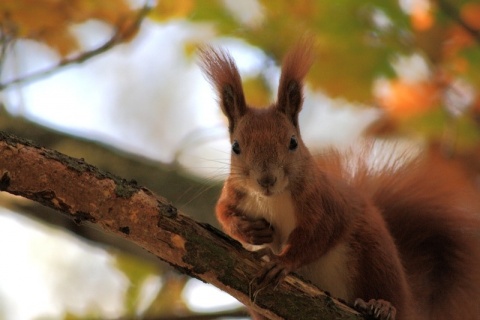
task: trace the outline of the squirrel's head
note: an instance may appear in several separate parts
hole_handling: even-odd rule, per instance
[[[230,137],[232,148],[230,181],[243,188],[268,196],[281,193],[289,189],[296,177],[303,175],[302,164],[309,154],[301,139],[298,121],[298,115],[303,105],[303,80],[312,62],[312,47],[309,41],[305,40],[296,45],[284,59],[276,102],[267,108],[253,108],[248,106],[245,100],[240,76],[233,58],[225,51],[208,47],[200,50],[201,67],[217,91],[221,108],[228,120]]]

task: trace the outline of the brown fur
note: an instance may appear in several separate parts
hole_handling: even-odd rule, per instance
[[[374,145],[368,143],[358,152],[343,153],[329,149],[315,159],[302,142],[298,125],[298,115],[303,103],[302,82],[312,61],[310,43],[304,39],[288,54],[283,64],[277,103],[266,109],[253,109],[246,105],[237,68],[227,52],[206,48],[201,51],[202,67],[218,91],[221,107],[228,119],[231,141],[235,146],[231,161],[231,172],[225,184],[216,209],[217,216],[225,231],[251,249],[256,245],[271,248],[276,254],[269,266],[276,272],[266,271],[265,279],[274,280],[291,271],[296,271],[319,286],[352,303],[356,299],[382,299],[391,302],[397,308],[397,319],[472,319],[480,314],[480,261],[478,203],[475,192],[459,172],[432,155],[421,155],[410,161],[404,156],[392,157],[390,163],[373,169],[368,161]]]

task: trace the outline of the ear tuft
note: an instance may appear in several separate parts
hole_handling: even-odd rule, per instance
[[[227,51],[220,49],[216,49],[207,46],[199,49],[200,60],[199,65],[204,73],[215,88],[219,98],[222,111],[227,117],[229,122],[229,130],[232,132],[237,121],[240,117],[244,115],[247,109],[240,77],[237,67],[232,57]]]
[[[287,115],[295,126],[298,127],[298,114],[302,108],[303,100],[303,81],[313,61],[313,52],[314,42],[311,37],[304,36],[289,52],[284,59],[279,86],[278,93],[277,109],[281,111]]]

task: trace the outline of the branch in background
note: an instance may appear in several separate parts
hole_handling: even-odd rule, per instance
[[[9,48],[14,42],[15,38],[13,37],[14,31],[14,27],[10,25],[7,20],[7,22],[5,23],[0,23],[0,75],[1,77],[5,61],[6,59],[6,55]]]
[[[480,35],[479,30],[477,30],[464,21],[455,7],[452,5],[446,0],[438,0],[438,5],[441,10],[454,21],[457,23],[466,31],[480,44]]]
[[[15,84],[26,83],[33,81],[53,73],[69,65],[82,63],[94,57],[107,51],[128,39],[138,30],[141,23],[152,8],[152,4],[151,1],[147,1],[143,7],[137,13],[135,18],[132,22],[127,18],[120,21],[116,28],[115,32],[111,38],[98,48],[88,51],[83,52],[71,58],[67,58],[62,60],[57,64],[47,69],[43,70],[24,76],[2,83],[0,83],[0,91],[1,91]]]
[[[100,170],[82,160],[72,158],[55,151],[38,147],[28,141],[0,132],[0,190],[30,199],[55,209],[79,222],[90,222],[103,230],[123,237],[168,262],[182,272],[212,284],[235,297],[241,302],[271,319],[283,319],[287,318],[310,319],[317,318],[320,314],[326,319],[364,319],[359,313],[292,275],[288,276],[277,288],[267,288],[258,294],[255,303],[250,300],[249,283],[252,276],[260,271],[260,266],[251,253],[243,249],[239,244],[209,225],[199,223],[182,214],[164,199],[155,195],[147,189]]]
[[[150,317],[146,317],[142,319],[146,320],[214,320],[227,318],[232,319],[236,318],[240,318],[244,319],[244,318],[248,317],[247,311],[243,309],[227,311],[217,312],[205,314],[196,314],[181,316],[168,316]]]

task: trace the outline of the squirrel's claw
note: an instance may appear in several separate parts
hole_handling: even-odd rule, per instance
[[[276,265],[269,269],[265,270],[254,278],[250,283],[249,287],[250,293],[250,297],[252,301],[255,301],[257,296],[262,290],[266,288],[270,285],[274,285],[275,289],[281,282],[289,272],[284,268],[280,266]]]
[[[396,314],[396,310],[394,306],[389,302],[384,300],[378,299],[372,299],[367,302],[366,303],[363,299],[357,298],[354,303],[354,307],[361,312],[365,313],[373,317],[378,320],[395,320]]]
[[[264,267],[254,278],[251,283],[255,288],[253,295],[254,298],[262,290],[268,286],[273,285],[275,289],[291,271],[291,268],[286,266],[275,258],[271,259],[271,260],[267,262]]]

